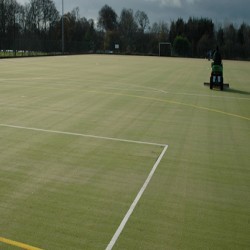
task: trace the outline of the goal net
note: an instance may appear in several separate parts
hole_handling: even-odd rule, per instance
[[[172,48],[171,43],[165,42],[160,42],[159,45],[159,56],[172,56]]]

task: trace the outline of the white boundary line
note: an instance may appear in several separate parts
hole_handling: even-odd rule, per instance
[[[98,139],[114,141],[131,143],[140,144],[157,146],[164,147],[167,145],[158,143],[148,142],[132,140],[123,139],[108,137],[91,135],[89,134],[85,134],[70,132],[61,131],[44,129],[38,128],[29,127],[19,126],[7,124],[0,124],[0,127],[5,127],[19,129],[37,131],[50,133],[67,135],[84,137]]]
[[[165,153],[168,148],[168,145],[166,145],[160,155],[153,167],[146,180],[136,197],[126,214],[117,230],[114,235],[107,247],[106,250],[111,250],[119,237],[135,208],[140,199],[148,185],[155,172]]]
[[[135,208],[147,187],[153,176],[156,170],[162,159],[168,148],[168,145],[164,144],[148,142],[139,141],[122,139],[107,137],[91,135],[78,133],[68,132],[53,130],[44,129],[29,127],[19,126],[7,124],[0,124],[0,127],[4,127],[18,129],[35,131],[51,133],[67,135],[85,137],[90,138],[107,140],[114,141],[130,143],[141,144],[155,146],[163,147],[163,149],[160,155],[151,170],[146,180],[137,195],[126,214],[115,233],[112,238],[106,249],[107,250],[111,250],[115,244],[124,228]]]

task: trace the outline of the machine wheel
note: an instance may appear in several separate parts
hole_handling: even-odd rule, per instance
[[[221,86],[220,84],[220,90],[223,91],[224,89],[224,84],[223,86],[224,80],[222,75],[221,77],[221,84],[220,82]]]
[[[224,88],[223,83],[222,81],[220,85],[220,89],[222,92]]]
[[[211,91],[213,88],[213,84],[214,83],[210,82],[210,87]]]

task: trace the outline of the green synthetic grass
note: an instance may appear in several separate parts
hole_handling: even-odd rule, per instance
[[[249,249],[250,245],[250,169],[250,97],[249,62],[224,61],[224,81],[230,83],[230,89],[223,92],[204,87],[202,83],[209,80],[210,66],[209,61],[172,58],[113,56],[88,56],[13,59],[0,61],[0,162],[0,237],[13,240],[44,249],[105,249],[162,151],[162,146],[137,144],[42,131],[19,129],[2,125],[10,125],[34,128],[165,144],[170,145],[152,179],[115,245],[113,249]],[[0,249],[19,249],[0,242]]]

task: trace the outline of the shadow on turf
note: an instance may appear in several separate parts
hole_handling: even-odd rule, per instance
[[[246,91],[237,90],[237,89],[230,88],[226,90],[226,92],[239,94],[246,95],[250,95],[250,92]]]

